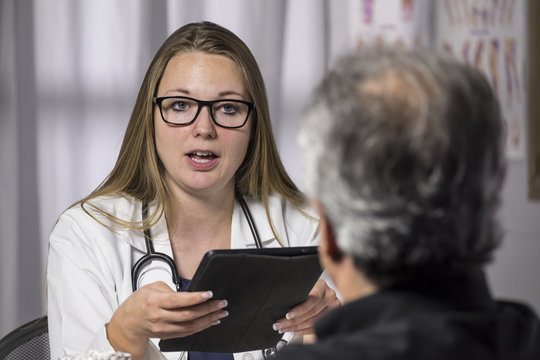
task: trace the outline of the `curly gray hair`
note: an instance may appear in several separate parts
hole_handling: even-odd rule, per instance
[[[319,200],[330,223],[334,229],[340,249],[353,258],[356,266],[372,279],[381,283],[393,282],[424,271],[443,271],[481,266],[490,261],[494,250],[499,244],[501,235],[496,216],[506,166],[503,145],[503,128],[498,102],[484,76],[476,69],[451,58],[427,52],[413,52],[384,49],[373,49],[345,57],[327,74],[307,109],[300,135],[300,142],[306,157],[307,193]]]

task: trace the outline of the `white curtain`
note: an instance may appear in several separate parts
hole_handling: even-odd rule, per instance
[[[258,61],[267,85],[275,134],[283,160],[292,177],[302,186],[300,155],[296,143],[297,126],[306,100],[333,57],[347,48],[346,3],[326,0],[102,0],[0,0],[0,190],[0,225],[1,237],[0,266],[0,337],[20,324],[46,313],[45,271],[49,234],[59,214],[71,204],[89,193],[103,180],[113,166],[143,75],[155,52],[168,35],[185,23],[204,20],[214,21],[232,30],[248,44]]]

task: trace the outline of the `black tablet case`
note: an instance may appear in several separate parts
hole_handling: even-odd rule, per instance
[[[206,329],[190,336],[172,339],[161,340],[159,344],[161,351],[196,351],[230,353],[270,348],[277,344],[283,335],[271,329],[276,320],[283,318],[292,307],[304,301],[321,274],[321,270],[316,247],[292,247],[288,248],[275,248],[236,250],[214,250],[207,253],[201,262],[189,286],[187,291],[212,290],[214,299],[227,299],[229,316],[221,320],[221,324]]]

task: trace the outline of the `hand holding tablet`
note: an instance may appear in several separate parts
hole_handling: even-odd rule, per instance
[[[227,299],[229,316],[221,321],[220,325],[211,327],[190,336],[160,341],[160,351],[177,351],[181,350],[231,353],[274,347],[283,335],[273,330],[272,325],[279,319],[283,318],[290,309],[305,300],[321,274],[316,246],[306,247],[218,250],[213,250],[206,253],[186,291],[197,291],[212,290],[215,299]]]

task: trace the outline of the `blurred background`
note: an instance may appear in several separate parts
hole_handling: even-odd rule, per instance
[[[531,305],[540,313],[540,202],[529,200],[527,170],[529,81],[527,12],[530,4],[523,0],[152,0],[0,0],[0,338],[19,325],[46,313],[46,295],[45,274],[49,235],[60,213],[99,185],[112,168],[144,73],[158,47],[177,28],[188,22],[209,20],[229,28],[245,41],[256,57],[267,85],[274,132],[283,161],[292,178],[302,189],[302,158],[296,143],[297,130],[306,101],[325,72],[341,54],[365,46],[383,44],[410,48],[427,47],[450,53],[481,68],[487,75],[500,98],[507,127],[507,150],[509,165],[500,216],[506,231],[505,241],[488,270],[493,293],[498,297],[518,299]]]

